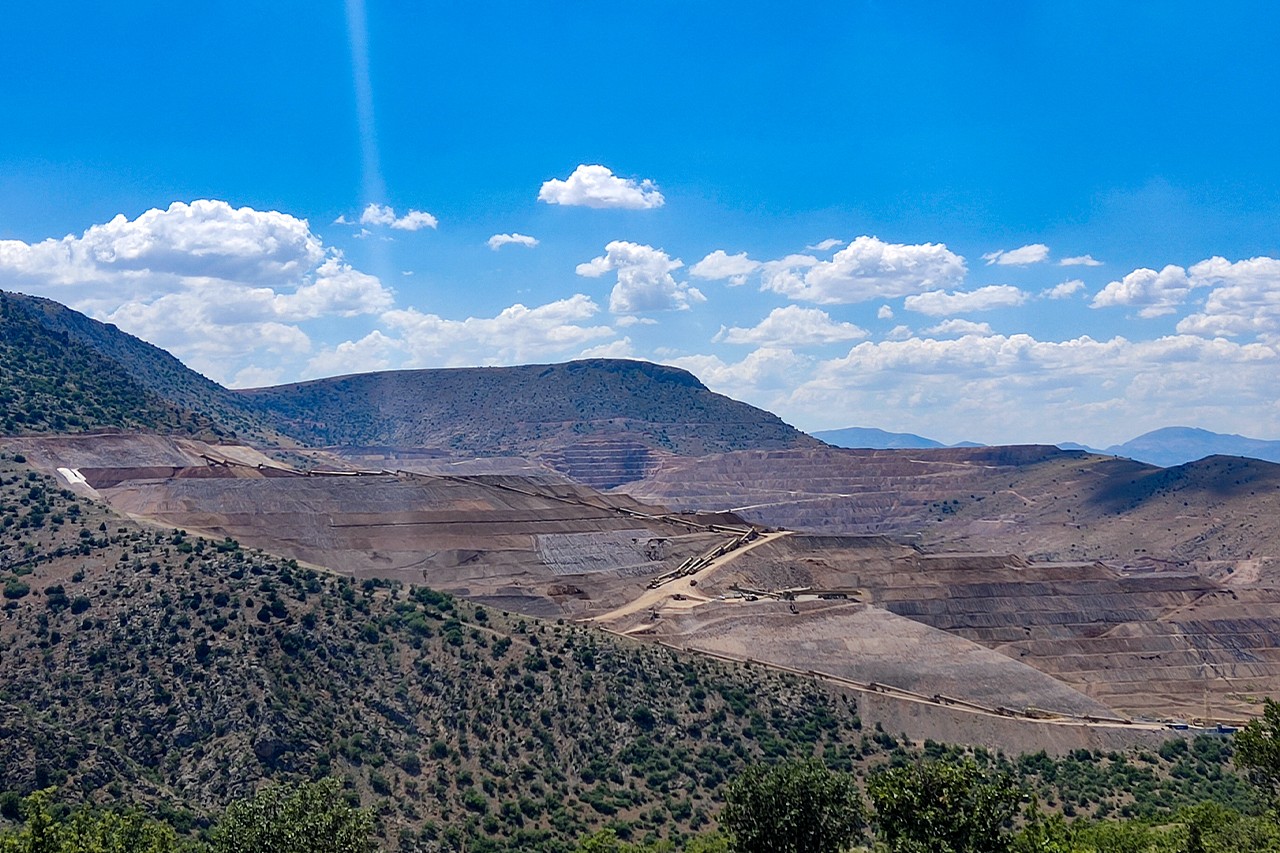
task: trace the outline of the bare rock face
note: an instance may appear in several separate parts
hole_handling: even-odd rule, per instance
[[[640,441],[627,439],[593,438],[544,453],[540,458],[543,463],[578,482],[596,489],[608,489],[641,479],[658,469],[663,458],[672,454],[657,451]]]

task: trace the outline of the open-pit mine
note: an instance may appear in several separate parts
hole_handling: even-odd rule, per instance
[[[1176,731],[1235,726],[1280,684],[1280,589],[1274,582],[1270,530],[1241,547],[1242,532],[1264,521],[1277,496],[1276,466],[1251,463],[1229,488],[1193,489],[1197,471],[1178,476],[1126,461],[1039,448],[920,451],[783,451],[676,460],[619,490],[598,492],[541,463],[512,458],[467,458],[391,447],[280,453],[152,435],[5,438],[3,447],[80,493],[140,521],[258,548],[332,571],[426,585],[515,613],[588,622],[619,635],[803,674],[837,691],[856,692],[866,720],[915,737],[1049,751],[1158,742]],[[1167,491],[1184,507],[1178,533],[1141,520]],[[1229,491],[1250,490],[1253,503],[1231,502]]]

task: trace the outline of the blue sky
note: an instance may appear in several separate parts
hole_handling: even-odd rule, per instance
[[[242,386],[380,368],[556,361],[595,353],[653,359],[688,367],[715,390],[767,407],[804,429],[857,425],[918,432],[946,441],[1077,441],[1105,445],[1171,423],[1280,439],[1280,157],[1280,56],[1273,47],[1280,7],[1262,3],[854,3],[809,4],[802,12],[765,3],[368,3],[322,4],[35,3],[9,12],[0,36],[0,74],[10,82],[0,114],[0,286],[58,299],[165,347],[216,380]]]

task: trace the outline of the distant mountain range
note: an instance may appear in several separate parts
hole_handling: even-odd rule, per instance
[[[874,428],[851,427],[842,429],[818,431],[811,433],[815,438],[836,447],[854,449],[917,449],[946,447],[943,443],[914,434],[890,432]]]
[[[1069,443],[1059,444],[1064,449],[1081,449],[1129,458],[1162,467],[1171,467],[1212,456],[1234,456],[1280,463],[1280,442],[1257,439],[1234,434],[1222,434],[1198,428],[1184,427],[1167,427],[1146,433],[1127,442],[1099,450]]]
[[[1165,468],[1177,466],[1212,456],[1232,456],[1280,463],[1280,441],[1270,441],[1188,427],[1166,427],[1143,434],[1129,441],[1102,449],[1073,442],[1059,442],[1056,446],[1064,450],[1079,450],[1098,454],[1123,457]],[[855,449],[924,449],[948,447],[941,442],[910,433],[897,433],[871,428],[850,427],[850,428],[812,432],[814,437],[836,447]],[[963,441],[950,447],[979,447],[983,445]]]

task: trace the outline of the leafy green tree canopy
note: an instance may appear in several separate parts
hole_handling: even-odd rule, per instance
[[[1266,698],[1262,717],[1251,721],[1235,734],[1233,741],[1233,760],[1237,767],[1247,772],[1253,782],[1273,807],[1280,807],[1280,702]]]
[[[730,784],[720,822],[732,835],[733,848],[741,853],[836,853],[851,846],[861,835],[866,823],[865,809],[852,775],[830,771],[816,760],[785,762],[772,767],[759,765],[750,767]]]
[[[0,853],[173,853],[181,849],[173,829],[169,826],[136,813],[97,812],[84,808],[77,810],[68,821],[57,818],[50,809],[55,789],[47,788],[23,798],[21,809],[25,824],[17,830],[0,835]]]
[[[252,799],[236,802],[229,807],[215,828],[213,853],[365,853],[372,850],[373,817],[369,812],[351,806],[344,798],[339,780],[330,779],[293,785],[272,785],[262,789]]]
[[[1011,846],[1011,825],[1021,799],[1021,793],[1006,774],[987,775],[971,758],[957,762],[925,762],[887,770],[870,779],[868,788],[881,838],[894,853],[1005,853]]]

